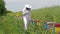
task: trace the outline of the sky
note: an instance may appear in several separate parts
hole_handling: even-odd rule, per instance
[[[6,4],[5,6],[7,9],[8,10],[14,11],[14,12],[22,10],[24,8],[25,4],[30,4],[32,7],[32,9],[44,8],[47,7],[56,6],[60,6],[60,0],[4,0]]]

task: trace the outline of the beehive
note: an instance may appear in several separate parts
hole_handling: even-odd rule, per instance
[[[58,33],[60,32],[60,24],[58,23],[56,24],[55,25],[55,32]]]
[[[60,27],[55,27],[55,32],[60,32]]]

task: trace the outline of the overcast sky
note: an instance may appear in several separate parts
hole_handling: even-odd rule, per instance
[[[56,6],[60,6],[60,0],[5,0],[6,6],[6,7],[8,10],[17,11],[22,10],[25,4],[30,4],[32,7],[32,9],[36,9],[45,7]]]

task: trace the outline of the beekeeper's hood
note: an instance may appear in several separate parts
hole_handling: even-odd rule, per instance
[[[31,5],[27,4],[26,3],[25,8],[30,8],[31,10]]]

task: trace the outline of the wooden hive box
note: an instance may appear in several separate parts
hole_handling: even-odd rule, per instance
[[[55,32],[58,33],[60,32],[60,24],[58,23],[56,23],[55,26]]]

